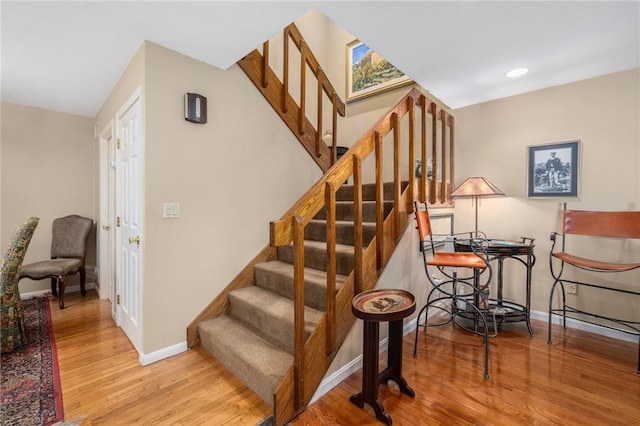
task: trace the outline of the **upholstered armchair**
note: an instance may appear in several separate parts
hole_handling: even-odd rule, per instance
[[[18,286],[20,271],[27,249],[39,220],[38,218],[32,217],[17,228],[12,237],[10,244],[3,257],[0,276],[0,340],[2,353],[10,352],[26,344],[27,340],[24,314]]]
[[[85,265],[86,240],[93,226],[93,220],[76,215],[72,215],[55,219],[52,226],[52,236],[51,259],[28,264],[23,266],[19,277],[37,280],[51,278],[51,287],[53,295],[58,297],[59,308],[64,309],[64,294],[66,286],[65,276],[80,273],[80,286],[82,296],[86,295],[85,282],[86,278]]]

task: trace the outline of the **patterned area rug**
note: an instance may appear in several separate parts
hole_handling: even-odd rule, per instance
[[[27,347],[1,356],[1,425],[49,425],[63,420],[63,405],[55,341],[53,333],[48,297],[40,297],[23,300],[28,340]]]

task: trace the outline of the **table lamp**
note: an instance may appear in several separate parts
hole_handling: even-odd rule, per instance
[[[469,177],[452,192],[451,196],[455,198],[472,198],[472,203],[475,203],[475,232],[478,232],[478,197],[502,196],[507,195],[484,177]]]

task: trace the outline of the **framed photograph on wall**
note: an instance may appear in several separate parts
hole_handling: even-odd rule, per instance
[[[372,50],[365,44],[357,40],[355,40],[347,45],[346,76],[346,101],[349,102],[361,99],[388,90],[412,83],[412,79],[405,74]]]
[[[528,174],[527,197],[577,197],[579,181],[580,141],[576,140],[528,147]]]

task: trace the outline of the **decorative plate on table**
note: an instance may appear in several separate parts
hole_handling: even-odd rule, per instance
[[[409,315],[415,311],[415,298],[410,292],[398,289],[372,289],[374,290],[365,291],[354,297],[352,304],[352,312],[359,318],[367,320],[384,321],[389,321],[403,318]]]

